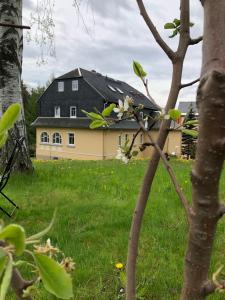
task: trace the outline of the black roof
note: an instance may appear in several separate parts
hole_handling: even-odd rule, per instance
[[[181,101],[180,103],[179,101],[178,110],[180,110],[182,114],[186,114],[190,111],[191,107],[195,112],[196,113],[197,113],[197,109],[196,102],[192,101]]]
[[[118,103],[118,100],[128,95],[134,99],[134,105],[142,104],[147,108],[154,110],[160,110],[159,105],[158,107],[153,98],[149,99],[143,94],[128,84],[122,81],[111,78],[103,75],[93,70],[89,71],[81,68],[77,68],[55,79],[60,80],[76,78],[83,77],[84,80],[93,88],[105,99],[110,102]]]
[[[45,117],[38,117],[32,124],[32,126],[36,127],[40,127],[55,128],[53,127],[60,128],[70,128],[85,129],[89,129],[89,127],[91,120],[87,118],[65,118]],[[137,123],[134,121],[127,120],[110,126],[110,129],[121,130],[135,130],[139,128]],[[107,128],[102,128],[102,127],[99,129],[109,129]]]

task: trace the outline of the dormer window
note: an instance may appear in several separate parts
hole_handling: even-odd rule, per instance
[[[124,94],[124,93],[120,88],[116,87],[116,89],[120,94]]]
[[[111,91],[116,92],[116,89],[110,85],[108,85],[108,87]]]
[[[72,91],[78,91],[78,80],[72,80]]]
[[[75,106],[71,106],[70,109],[70,117],[72,118],[76,118],[77,116],[77,107]]]
[[[59,81],[58,84],[58,92],[64,92],[64,82],[63,81]]]
[[[60,116],[60,106],[55,106],[54,109],[54,116],[57,118],[61,117]]]

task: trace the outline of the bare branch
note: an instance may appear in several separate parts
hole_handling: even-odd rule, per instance
[[[189,44],[189,45],[193,45],[197,44],[203,40],[203,36],[199,36],[198,38],[192,39],[190,37]]]
[[[10,24],[4,23],[0,23],[0,26],[5,27],[9,27],[23,29],[31,29],[31,27],[29,26],[20,25]]]
[[[150,30],[156,41],[163,50],[167,55],[169,57],[171,61],[173,61],[175,57],[175,53],[174,52],[162,38],[154,25],[147,12],[145,8],[145,6],[142,0],[136,0],[141,14],[146,24]]]
[[[134,135],[130,146],[128,152],[128,154],[131,158],[130,153],[133,147],[135,140],[140,132],[142,131],[142,130],[141,126]]]
[[[146,132],[147,135],[151,144],[153,145],[159,154],[166,169],[171,179],[177,193],[182,204],[183,204],[188,222],[190,225],[190,222],[191,212],[189,203],[187,199],[183,193],[179,184],[172,168],[167,159],[165,155],[157,143],[156,144],[148,130],[146,129],[142,121],[140,121],[139,124],[144,132]]]
[[[24,280],[19,272],[16,268],[13,268],[12,278],[11,281],[11,285],[16,295],[19,300],[31,300],[33,299],[31,296],[23,297],[23,291],[28,287],[32,285],[33,285],[34,281],[28,281]]]
[[[191,86],[200,81],[200,78],[197,79],[185,84],[181,84],[180,86],[180,89]]]

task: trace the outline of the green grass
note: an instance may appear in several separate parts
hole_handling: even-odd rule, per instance
[[[67,256],[71,256],[76,262],[76,270],[73,275],[75,300],[111,300],[118,299],[118,277],[114,267],[115,262],[126,262],[128,236],[132,215],[141,181],[147,165],[147,161],[133,161],[128,166],[116,161],[93,162],[75,161],[58,161],[40,162],[36,161],[35,166],[35,173],[31,175],[14,175],[10,180],[7,186],[7,194],[19,204],[21,208],[13,221],[23,225],[29,235],[34,233],[46,227],[52,217],[54,209],[58,208],[57,218],[54,227],[49,234],[53,244],[57,245],[64,251]],[[187,228],[183,209],[172,186],[169,177],[161,164],[152,189],[151,197],[146,210],[143,226],[139,251],[138,268],[138,279],[139,289],[145,288],[145,299],[163,299],[167,300],[178,299],[182,287],[183,265],[183,260],[186,244]],[[212,265],[213,272],[225,261],[225,222],[223,219],[219,224]],[[185,193],[190,199],[191,189],[189,178],[191,164],[173,160],[172,164]],[[56,299],[42,290],[35,299],[41,300]],[[225,180],[223,176],[222,187],[221,199],[225,197]],[[209,299],[224,299],[224,295],[214,295]],[[7,218],[3,216],[4,221],[8,222]],[[8,299],[14,299],[11,294]]]

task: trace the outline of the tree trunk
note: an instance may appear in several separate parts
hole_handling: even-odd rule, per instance
[[[201,79],[197,95],[197,102],[199,113],[199,135],[196,154],[196,160],[192,171],[193,201],[193,215],[189,231],[189,236],[188,245],[185,262],[184,283],[181,299],[186,300],[201,300],[206,298],[208,292],[206,287],[208,280],[208,274],[212,251],[213,244],[217,223],[222,214],[221,206],[219,202],[219,182],[224,161],[225,155],[225,38],[225,0],[206,0],[202,1],[204,8],[204,30],[203,49],[202,70]]]
[[[21,87],[22,54],[23,46],[23,38],[22,29],[17,28],[0,26],[0,117],[10,104],[15,103],[15,102],[21,104],[22,109],[21,113],[21,117],[17,122],[15,128],[11,132],[9,140],[1,152],[0,164],[3,168],[6,163],[14,145],[13,139],[21,137],[25,137],[25,142],[15,164],[15,168],[19,170],[32,170],[32,164],[28,154],[26,133],[23,104],[22,100]],[[2,23],[14,24],[17,25],[22,25],[22,0],[0,0],[0,19]]]

